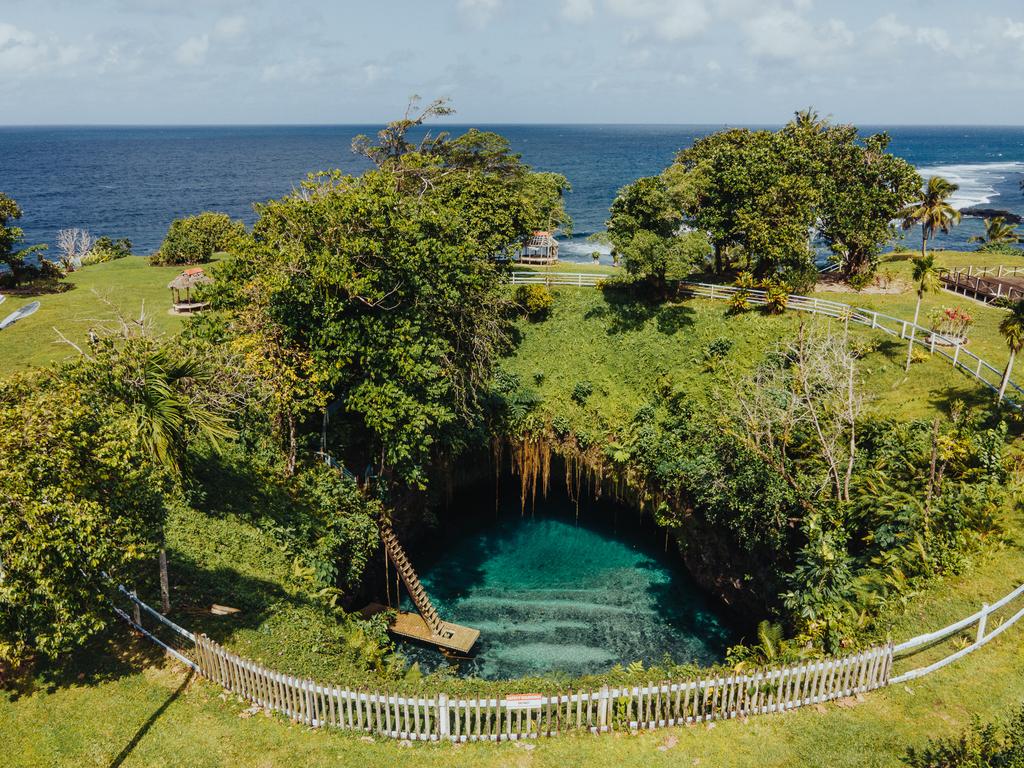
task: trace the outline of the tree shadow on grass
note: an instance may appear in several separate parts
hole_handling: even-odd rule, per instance
[[[587,319],[596,318],[604,319],[607,323],[607,334],[615,335],[640,331],[653,320],[658,331],[667,335],[673,335],[684,327],[693,326],[693,310],[684,304],[658,302],[626,290],[607,290],[603,292],[604,303],[588,311],[585,316]]]
[[[188,686],[195,673],[190,668],[183,681],[173,693],[148,717],[121,751],[110,763],[110,768],[117,768],[122,765],[127,758],[155,723]]]

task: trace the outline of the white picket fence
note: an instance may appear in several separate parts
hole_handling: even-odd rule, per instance
[[[822,298],[788,295],[786,309],[826,316],[863,325],[916,345],[929,352],[938,355],[966,374],[994,392],[998,391],[1003,372],[966,348],[960,339],[945,336],[915,323],[871,310]],[[512,272],[512,284],[540,284],[552,286],[594,287],[609,276],[594,273]],[[679,292],[695,297],[718,300],[730,300],[738,294],[743,293],[748,304],[758,306],[767,304],[765,291],[723,285],[688,282],[679,282]],[[1024,394],[1024,388],[1012,381],[1008,384],[1008,392]],[[1006,400],[1011,407],[1019,410],[1022,405],[1012,400]]]
[[[949,626],[893,646],[891,642],[837,658],[824,658],[765,669],[724,671],[712,670],[694,679],[627,686],[604,685],[595,690],[460,697],[441,692],[407,695],[323,684],[310,679],[283,674],[232,653],[204,635],[194,635],[160,614],[123,587],[119,589],[130,604],[132,613],[115,608],[119,616],[181,662],[250,703],[312,727],[330,727],[376,734],[385,737],[424,741],[502,741],[549,737],[572,731],[594,732],[645,730],[776,713],[853,696],[923,676],[957,660],[988,643],[1024,616],[1024,607],[990,629],[991,616],[1024,594],[1023,584],[1002,599]],[[974,641],[937,661],[894,675],[894,661],[931,648],[975,625]],[[144,613],[189,650],[183,653],[142,625]]]

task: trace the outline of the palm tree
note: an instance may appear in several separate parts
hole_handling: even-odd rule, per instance
[[[902,225],[905,230],[920,224],[922,228],[922,258],[927,256],[927,242],[938,230],[948,234],[951,227],[960,221],[961,213],[949,204],[948,199],[958,188],[958,186],[941,177],[935,176],[930,178],[927,185],[922,191],[922,199],[903,209],[899,215],[903,218]]]
[[[142,445],[153,461],[167,469],[174,478],[180,479],[190,445],[198,438],[204,439],[215,450],[219,451],[226,440],[234,434],[224,410],[204,395],[210,391],[216,373],[210,365],[198,357],[188,357],[174,361],[165,347],[152,347],[144,342],[137,355],[126,355],[126,367],[118,369],[121,374],[113,377],[110,393],[124,403],[137,425]],[[170,610],[166,550],[162,541],[159,553],[161,594],[163,613]]]
[[[995,216],[984,220],[985,230],[985,236],[972,236],[969,241],[981,243],[981,250],[990,249],[995,249],[1012,245],[1020,242],[1020,237],[1016,231],[1016,224],[1007,224],[1003,216]]]
[[[1009,312],[1000,323],[999,330],[1005,339],[1010,352],[1009,360],[1003,374],[998,393],[999,403],[1003,400],[1011,375],[1016,355],[1024,346],[1024,299],[1016,301],[1010,308]]]
[[[913,280],[916,286],[917,298],[905,370],[909,370],[917,325],[923,296],[927,293],[936,291],[940,284],[940,271],[934,264],[934,255],[928,255],[913,259]]]

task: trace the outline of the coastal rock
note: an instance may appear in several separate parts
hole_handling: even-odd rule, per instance
[[[965,216],[985,218],[991,218],[1001,216],[1008,223],[1019,224],[1023,221],[1020,215],[1004,210],[979,206],[972,206],[961,209],[960,213]]]

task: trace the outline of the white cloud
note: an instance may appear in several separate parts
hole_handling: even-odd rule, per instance
[[[205,60],[209,47],[210,40],[208,34],[203,34],[186,39],[176,50],[175,57],[178,62],[186,66],[196,66],[202,64]]]
[[[609,10],[620,16],[645,22],[652,34],[670,42],[677,42],[694,38],[706,30],[711,18],[710,13],[703,0],[607,0]]]
[[[590,20],[594,15],[594,5],[593,0],[564,0],[562,10],[562,16],[570,21],[581,23]]]
[[[57,39],[43,40],[31,31],[19,28],[9,23],[0,23],[0,73],[8,72],[18,76],[41,73],[73,64],[81,59],[82,49],[75,45],[63,44]]]
[[[372,84],[388,76],[391,72],[391,67],[373,62],[368,62],[363,67],[363,71],[367,84]]]
[[[794,10],[774,9],[759,14],[743,24],[744,32],[749,43],[749,50],[755,56],[767,59],[801,61],[817,63],[848,48],[854,41],[854,35],[842,20],[831,19],[820,25],[815,25]]]
[[[501,5],[501,0],[458,0],[458,9],[470,22],[479,27],[486,26],[494,15],[499,9]]]
[[[893,14],[886,14],[875,22],[874,27],[877,32],[895,42],[911,42],[940,51],[956,52],[950,35],[946,30],[938,27],[910,25],[903,23]]]
[[[237,15],[222,18],[217,22],[214,28],[214,33],[216,37],[225,40],[236,40],[242,36],[245,32],[247,27],[247,21],[244,16]]]
[[[1024,41],[1024,22],[1020,22],[1009,19],[1005,19],[1003,33],[1004,37],[1013,41]]]

